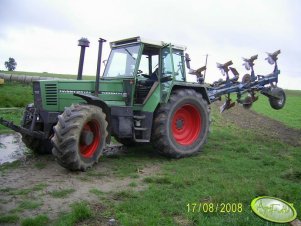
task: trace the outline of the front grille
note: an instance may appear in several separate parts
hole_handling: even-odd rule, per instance
[[[45,84],[45,91],[46,101],[46,105],[57,105],[57,99],[58,95],[57,90],[57,84],[53,83],[47,83],[49,84]]]

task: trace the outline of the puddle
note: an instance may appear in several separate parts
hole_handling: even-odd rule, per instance
[[[21,158],[24,157],[24,152],[26,148],[21,139],[21,135],[18,133],[14,133],[12,134],[4,134],[0,135],[0,165],[7,162],[12,162]]]

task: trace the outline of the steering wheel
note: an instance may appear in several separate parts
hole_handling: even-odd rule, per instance
[[[137,72],[137,76],[138,76],[142,75],[143,77],[148,79],[149,77],[150,79],[150,76],[146,74],[143,74],[143,71],[139,69]]]

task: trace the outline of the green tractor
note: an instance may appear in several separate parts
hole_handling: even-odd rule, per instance
[[[199,152],[207,139],[209,128],[210,101],[205,84],[187,82],[185,64],[189,64],[184,52],[186,48],[182,46],[146,40],[139,37],[110,42],[111,52],[105,66],[103,76],[99,77],[103,39],[99,39],[99,54],[96,81],[88,80],[67,80],[37,81],[33,82],[34,103],[27,106],[21,125],[17,126],[10,122],[1,119],[1,124],[5,125],[22,134],[23,140],[27,147],[38,153],[52,153],[60,165],[71,170],[85,170],[97,162],[105,149],[110,146],[112,136],[119,142],[126,146],[142,143],[151,143],[156,151],[164,155],[174,158],[179,158],[189,156]]]

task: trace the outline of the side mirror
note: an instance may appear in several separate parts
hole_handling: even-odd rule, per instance
[[[103,63],[105,67],[106,65],[108,60],[103,60]]]
[[[185,53],[185,60],[187,68],[190,69],[190,61],[191,61],[190,57],[188,53]]]

